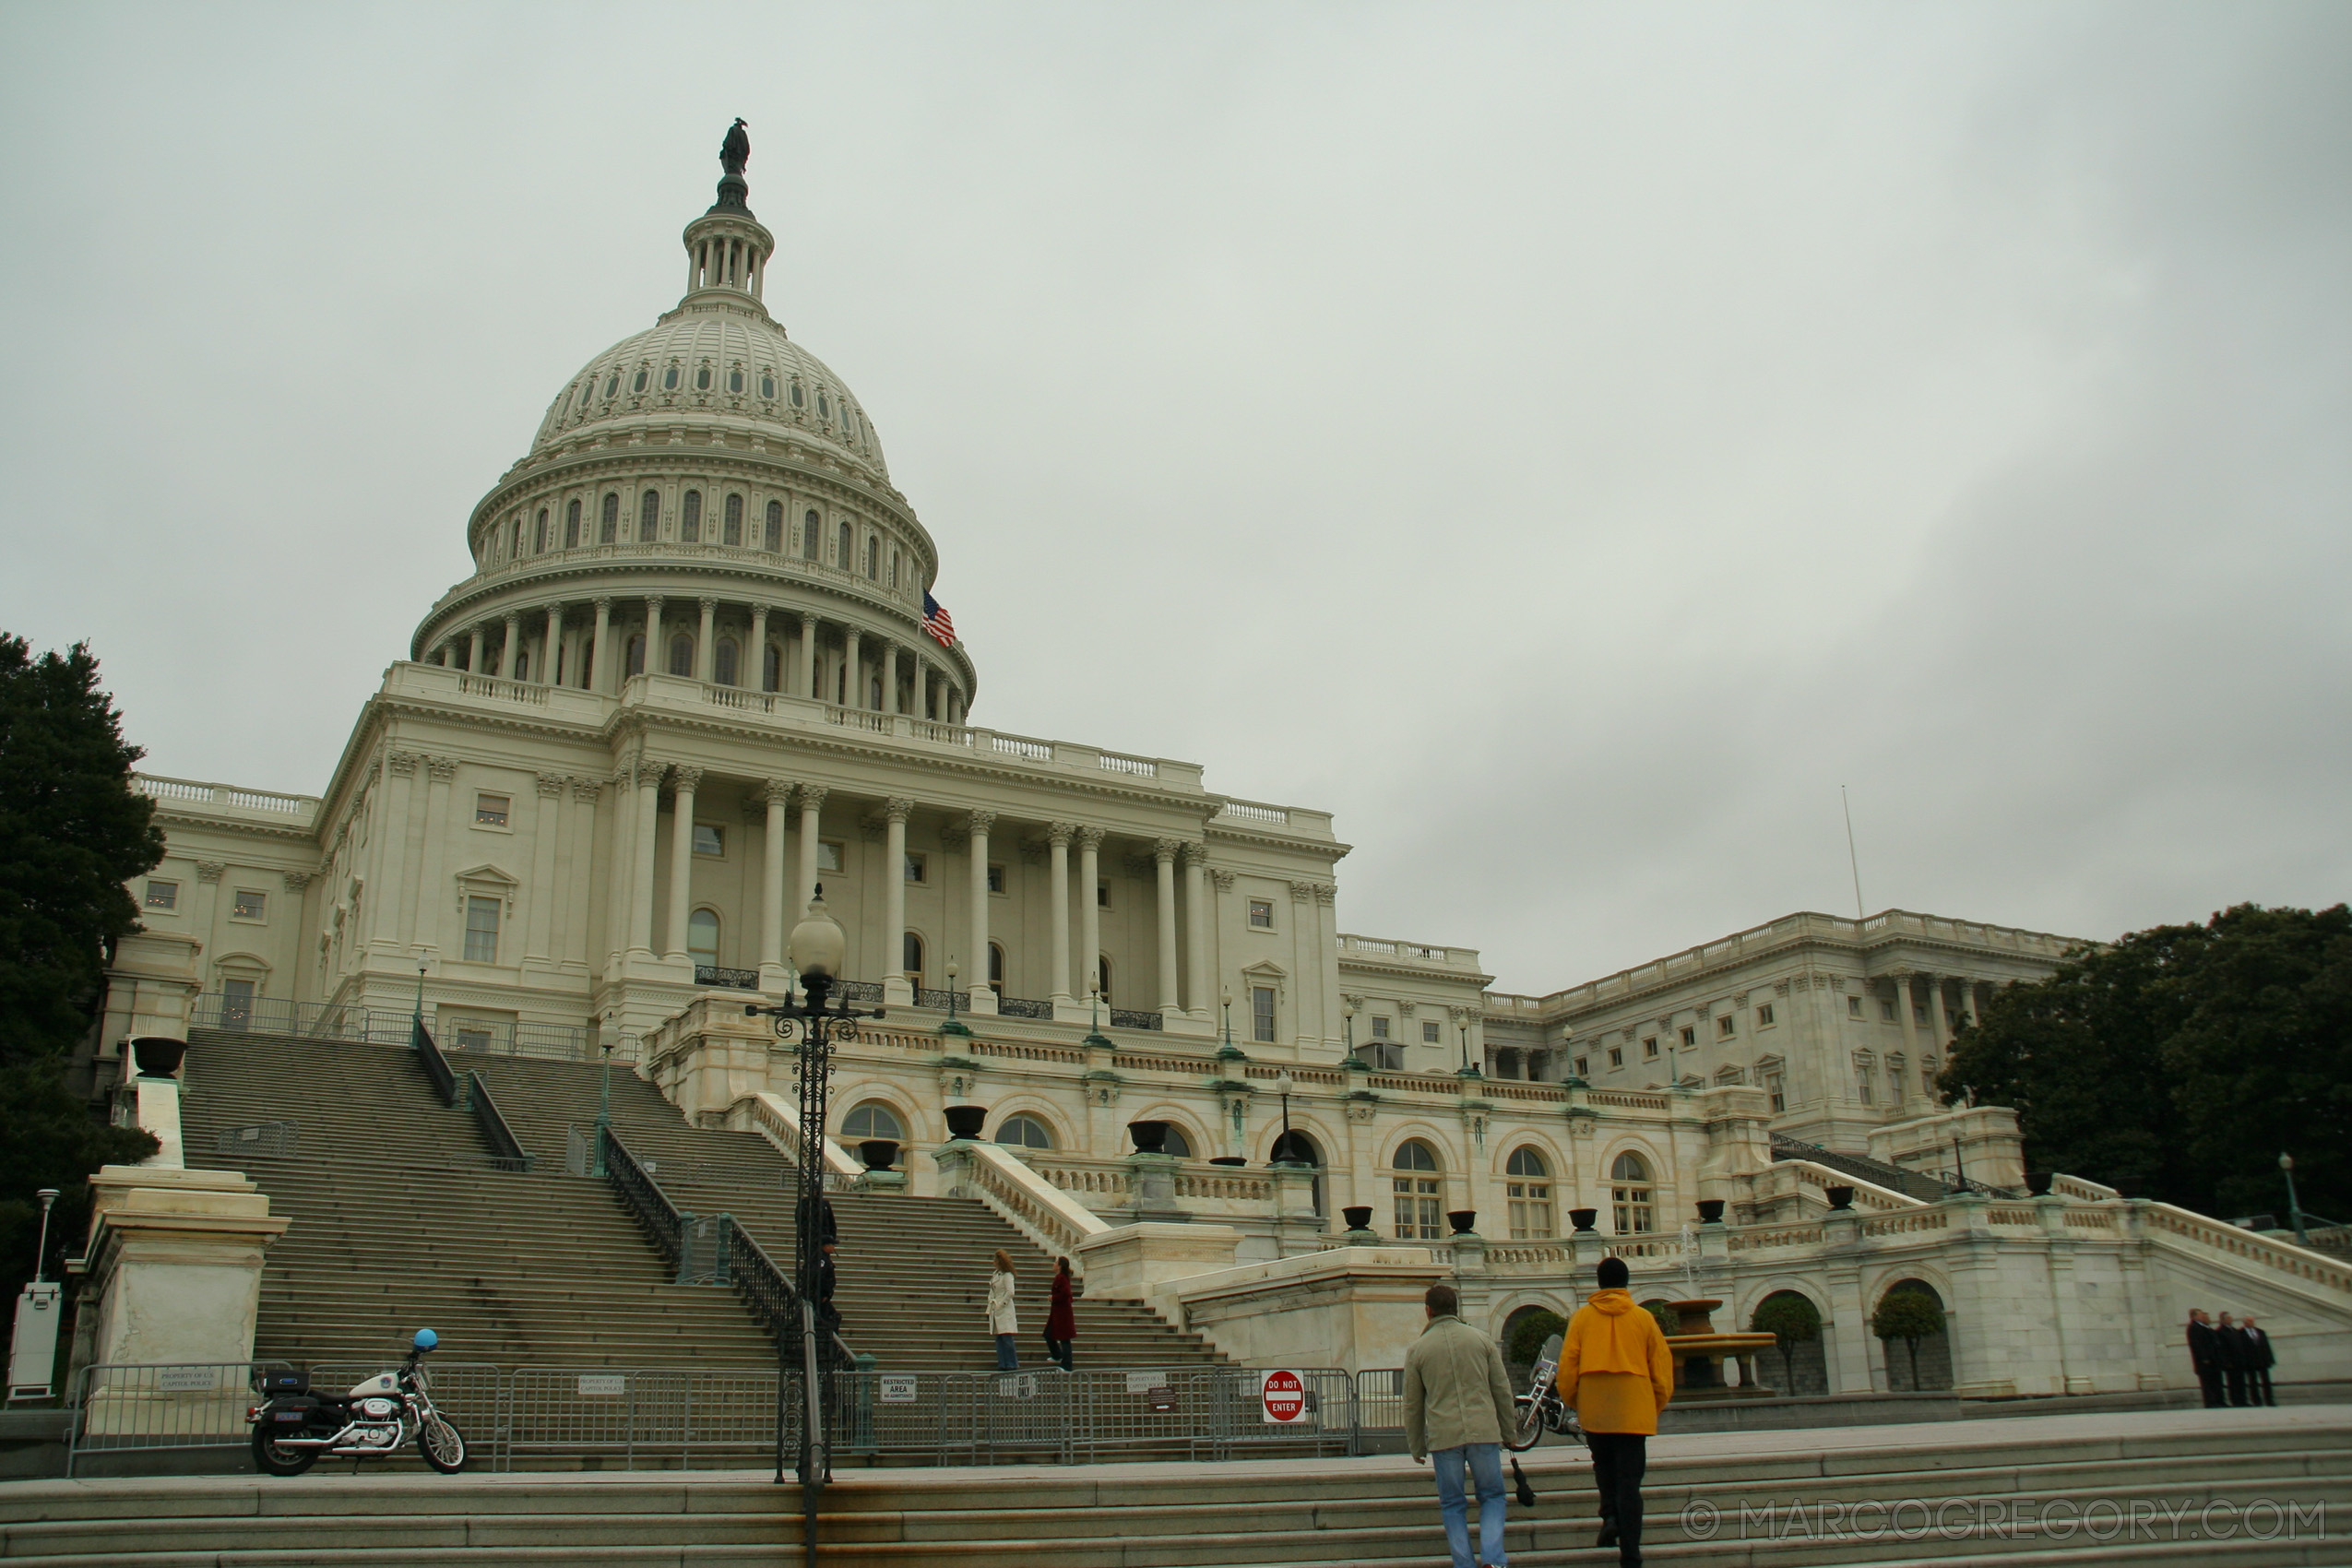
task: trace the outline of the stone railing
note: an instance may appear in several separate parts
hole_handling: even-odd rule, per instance
[[[1486,1080],[1479,1092],[1487,1098],[1546,1103],[1562,1103],[1568,1098],[1566,1088],[1558,1086],[1507,1080]]]
[[[1758,1229],[1733,1229],[1728,1237],[1728,1251],[1738,1252],[1791,1246],[1822,1244],[1825,1238],[1825,1228],[1818,1222]]]
[[[2092,1203],[2114,1200],[2120,1196],[2119,1190],[2087,1180],[2061,1173],[2053,1176],[2049,1190],[2051,1194],[2079,1202]]]
[[[2352,1266],[2343,1260],[2294,1243],[2276,1241],[2167,1204],[2150,1202],[2141,1211],[2145,1229],[2193,1242],[2330,1289],[2352,1293]]]
[[[1880,1237],[1908,1233],[1942,1230],[1949,1228],[1949,1218],[1942,1208],[1921,1206],[1907,1212],[1871,1217],[1861,1220],[1860,1233],[1868,1237]]]
[[[1460,1095],[1463,1091],[1463,1080],[1456,1076],[1440,1075],[1412,1075],[1381,1074],[1372,1075],[1368,1079],[1371,1088],[1394,1092]]]
[[[1252,1063],[1245,1075],[1251,1079],[1269,1083],[1287,1071],[1296,1084],[1346,1087],[1347,1075],[1341,1070],[1301,1065],[1273,1064]]]
[[[740,1098],[725,1112],[723,1124],[731,1130],[757,1132],[796,1166],[801,1158],[802,1131],[796,1108],[772,1093],[763,1092]],[[863,1174],[863,1163],[850,1158],[829,1134],[826,1140],[826,1172],[850,1176]]]
[[[1586,1094],[1588,1104],[1621,1109],[1665,1111],[1669,1109],[1671,1102],[1669,1095],[1657,1092],[1602,1089],[1591,1089]]]
[[[972,1140],[955,1140],[932,1151],[940,1165],[947,1195],[977,1198],[1047,1251],[1064,1254],[1074,1253],[1081,1241],[1112,1228],[998,1145]]]
[[[1475,969],[1479,962],[1477,950],[1454,948],[1447,945],[1428,944],[1395,939],[1383,939],[1340,932],[1337,941],[1343,957],[1350,953],[1374,956],[1397,958],[1410,962],[1441,964],[1455,968]]]
[[[303,816],[316,811],[320,798],[247,789],[219,783],[189,780],[138,773],[132,775],[135,790],[160,801],[176,801]]]
[[[1018,1159],[1062,1192],[1117,1197],[1133,1192],[1133,1172],[1124,1161],[1084,1158],[1043,1153]],[[1275,1194],[1271,1177],[1216,1167],[1181,1169],[1173,1177],[1173,1192],[1176,1198],[1217,1202],[1268,1202]]]

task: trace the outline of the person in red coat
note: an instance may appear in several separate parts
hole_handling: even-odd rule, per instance
[[[1069,1261],[1065,1258],[1057,1258],[1056,1272],[1051,1285],[1050,1304],[1044,1333],[1049,1358],[1065,1372],[1073,1371],[1073,1341],[1075,1337],[1074,1280]]]

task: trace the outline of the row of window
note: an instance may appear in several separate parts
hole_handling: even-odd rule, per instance
[[[817,422],[829,429],[837,422],[841,437],[854,445],[870,444],[872,429],[850,401],[822,384],[808,387],[796,374],[780,379],[772,366],[760,366],[754,374],[739,360],[722,368],[706,356],[689,372],[682,361],[672,358],[658,369],[648,362],[630,369],[615,366],[605,369],[601,395],[598,397],[598,373],[592,371],[579,382],[564,407],[570,419],[586,418],[592,405],[600,402],[609,416],[625,384],[633,399],[655,393],[675,394],[689,388],[701,395],[723,388],[728,396],[746,397],[755,388],[758,400],[769,406],[761,411],[776,418],[783,406],[805,414],[813,405]]]
[[[889,547],[885,562],[882,535],[869,529],[860,546],[860,531],[850,521],[838,521],[832,530],[830,555],[823,517],[815,508],[807,509],[792,540],[786,540],[786,508],[780,500],[769,500],[754,545],[770,553],[784,554],[789,548],[805,561],[828,563],[899,590],[903,582],[912,583],[906,555],[895,543]],[[484,567],[587,544],[615,544],[623,540],[623,497],[619,492],[606,492],[595,517],[587,516],[580,497],[566,502],[559,523],[551,506],[543,504],[532,514],[519,508],[485,543]],[[745,546],[745,496],[731,491],[722,497],[718,517],[707,520],[704,493],[691,488],[681,496],[676,536],[679,542]],[[635,509],[634,539],[638,542],[656,542],[663,537],[661,491],[649,487],[642,491]]]
[[[179,908],[181,885],[177,880],[149,878],[144,886],[143,904],[148,910],[173,914]],[[231,893],[231,918],[254,921],[267,921],[268,897],[262,891],[239,888]]]

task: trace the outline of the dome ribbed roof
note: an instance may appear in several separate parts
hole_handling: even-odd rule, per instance
[[[712,291],[695,293],[654,326],[595,356],[555,397],[532,444],[535,451],[582,430],[625,432],[635,427],[666,429],[684,421],[709,419],[827,444],[887,482],[887,469],[877,437],[862,409],[829,367],[789,339],[783,328],[738,291],[724,300],[711,298]]]

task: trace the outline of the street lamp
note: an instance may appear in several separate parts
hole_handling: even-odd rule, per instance
[[[801,1146],[794,1245],[794,1282],[801,1313],[802,1431],[797,1470],[802,1486],[804,1555],[814,1561],[818,1507],[829,1471],[829,1456],[819,1377],[821,1330],[816,1307],[823,1258],[827,1102],[832,1049],[837,1039],[855,1040],[858,1019],[884,1017],[881,1007],[863,1012],[849,1007],[839,975],[846,953],[846,934],[826,908],[819,884],[805,915],[788,938],[788,960],[800,977],[805,1002],[745,1005],[746,1016],[769,1016],[778,1039],[799,1044],[793,1065],[798,1084]],[[779,1408],[777,1479],[783,1481],[783,1424]],[[779,1360],[788,1355],[779,1336]],[[779,1407],[784,1380],[779,1376]]]
[[[2288,1193],[2291,1226],[2299,1244],[2309,1246],[2304,1213],[2300,1208],[2293,1176],[2294,1162],[2290,1155],[2283,1152],[2279,1157],[2279,1165],[2285,1178]]]
[[[1295,1087],[1295,1081],[1286,1070],[1277,1073],[1274,1085],[1280,1098],[1282,1134],[1274,1165],[1283,1165],[1295,1162],[1291,1129],[1288,1108],[1288,1100]]]
[[[1231,991],[1229,987],[1221,989],[1221,1004],[1223,1011],[1223,1044],[1218,1053],[1220,1059],[1229,1060],[1243,1055],[1233,1046],[1231,1028],[1230,1011],[1233,1002]]]
[[[944,971],[948,983],[947,1018],[939,1030],[944,1035],[970,1036],[970,1029],[957,1020],[956,1012],[957,994],[956,980],[959,974],[959,966],[952,954],[945,963]]]
[[[1471,1063],[1467,1050],[1467,1023],[1466,1018],[1457,1025],[1461,1044],[1461,1056],[1462,1065],[1456,1075],[1466,1077],[1483,1075],[1479,1069]]]
[[[1367,1065],[1358,1055],[1354,1049],[1352,1036],[1352,1022],[1356,1008],[1354,1002],[1343,1001],[1342,1009],[1346,1045],[1346,1054],[1342,1063],[1343,1069],[1368,1070]]]
[[[422,1028],[422,1009],[427,968],[427,962],[421,955],[417,963],[418,982],[412,1024],[417,1028]]]
[[[44,1268],[46,1253],[46,1240],[52,1206],[60,1194],[60,1190],[44,1188],[37,1191],[36,1196],[40,1203],[42,1214],[39,1239],[37,1245],[35,1284],[45,1283]]]

